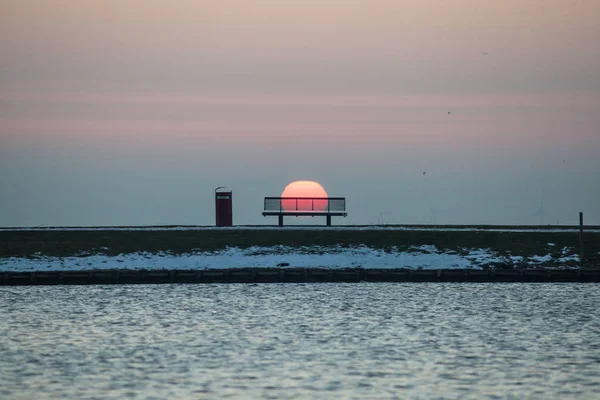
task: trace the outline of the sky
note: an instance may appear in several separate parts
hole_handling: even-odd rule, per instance
[[[576,224],[581,210],[588,224],[600,224],[600,13],[598,0],[372,0],[368,2],[355,0],[102,0],[5,0],[0,3],[0,226],[66,226],[192,224],[214,225],[214,188],[224,185],[233,188],[234,224],[277,224],[276,218],[261,217],[264,196],[279,196],[286,185],[296,179],[320,182],[331,196],[347,198],[348,218],[335,220],[333,224]],[[310,218],[299,223],[323,223]]]

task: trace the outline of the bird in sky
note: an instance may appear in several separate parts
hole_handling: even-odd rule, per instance
[[[423,172],[423,175],[427,174],[425,173],[427,172]]]
[[[487,52],[483,52],[480,54],[484,55],[488,55],[490,53]]]

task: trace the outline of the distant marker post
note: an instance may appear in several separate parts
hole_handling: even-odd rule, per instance
[[[580,251],[580,265],[582,269],[584,265],[584,252],[583,231],[583,212],[579,212],[579,231]]]

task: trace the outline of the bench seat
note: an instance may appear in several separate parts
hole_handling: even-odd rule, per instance
[[[293,216],[297,217],[304,216],[325,216],[327,226],[331,226],[331,217],[336,216],[347,217],[345,198],[338,197],[334,198],[330,197],[324,198],[310,198],[304,197],[300,198],[292,197],[265,197],[263,216],[278,216],[279,226],[283,226],[283,216]]]

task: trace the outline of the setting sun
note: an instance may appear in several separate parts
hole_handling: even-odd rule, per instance
[[[296,181],[287,185],[283,191],[280,197],[311,198],[326,198],[328,195],[324,188],[319,183],[312,181]],[[313,210],[318,211],[324,211],[327,207],[327,200],[282,200],[282,206],[284,210],[289,211],[294,210],[305,211],[309,211]]]

